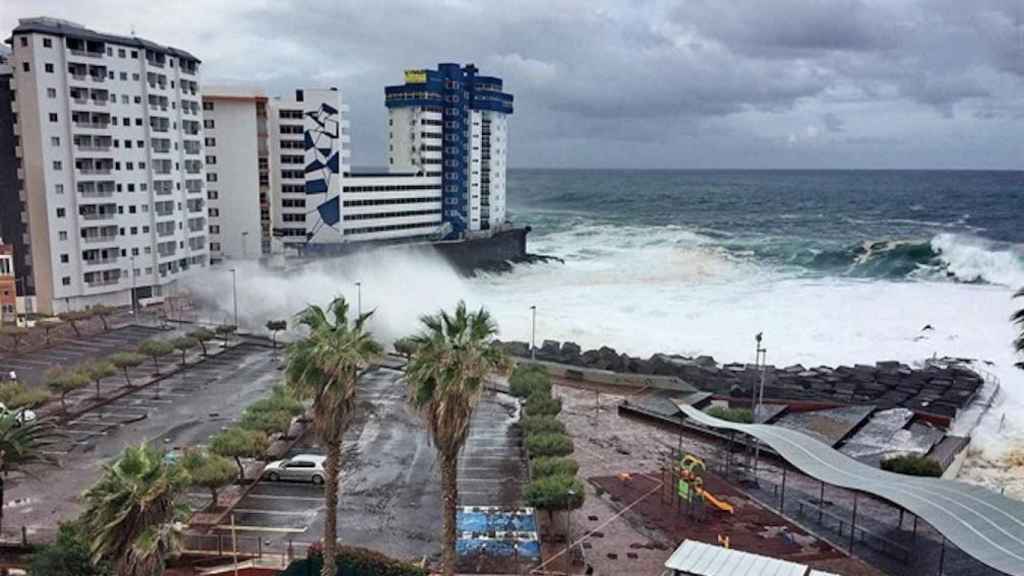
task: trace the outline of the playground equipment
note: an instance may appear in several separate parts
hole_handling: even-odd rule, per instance
[[[733,514],[735,510],[732,505],[714,496],[703,488],[703,473],[707,470],[703,460],[691,454],[685,454],[676,467],[677,483],[677,493],[681,500],[693,503],[693,495],[698,496],[706,503],[717,509]]]

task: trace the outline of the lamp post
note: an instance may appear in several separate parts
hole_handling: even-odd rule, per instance
[[[536,305],[530,307],[532,317],[531,324],[531,335],[530,344],[531,360],[535,360],[535,340],[536,318]]]
[[[236,268],[231,268],[230,271],[232,274],[233,301],[234,315],[234,324],[237,330],[238,326],[238,312],[237,289],[237,272]]]
[[[247,259],[247,241],[248,231],[241,232],[242,249],[243,255],[243,259]]]
[[[130,256],[131,274],[131,304],[132,316],[135,317],[137,316],[136,298],[136,292],[135,255]]]
[[[763,333],[759,332],[755,337],[756,348],[755,353],[755,367],[760,368],[760,373],[759,386],[752,386],[752,422],[755,424],[759,423],[759,419],[758,409],[763,407],[763,403],[765,380],[766,348],[762,347]],[[751,435],[753,446],[753,467],[752,467],[755,483],[757,479],[757,467],[759,459],[759,442]]]
[[[355,285],[357,288],[357,316],[362,316],[361,307],[361,282],[356,282]]]

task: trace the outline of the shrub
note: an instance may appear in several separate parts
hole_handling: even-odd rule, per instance
[[[550,376],[546,368],[542,366],[519,364],[515,368],[509,378],[510,393],[514,396],[521,398],[527,398],[535,392],[541,391],[550,396],[551,385]]]
[[[338,569],[337,574],[347,576],[428,576],[429,572],[425,569],[393,559],[373,550],[339,544],[336,551],[336,565]],[[320,546],[311,546],[308,559],[293,561],[280,576],[306,576],[310,574],[320,574],[323,561]]]
[[[714,406],[705,411],[707,414],[720,419],[738,423],[753,423],[752,413],[750,409],[742,408],[729,408],[718,406]]]
[[[250,405],[246,410],[252,412],[282,412],[288,414],[289,418],[296,416],[304,412],[304,407],[302,403],[294,397],[290,391],[283,385],[274,386],[271,396],[259,400]]]
[[[286,433],[290,425],[292,417],[288,413],[280,411],[253,411],[247,409],[243,415],[239,423],[240,427],[246,430],[250,430],[259,431],[269,435],[276,433]]]
[[[216,454],[207,453],[203,451],[193,449],[188,451],[182,462],[183,467],[188,471],[191,485],[204,488],[210,490],[212,501],[211,508],[216,509],[220,489],[233,483],[238,473],[233,462],[226,457]]]
[[[918,455],[904,455],[883,459],[881,462],[881,469],[901,474],[916,476],[937,477],[942,475],[943,471],[941,465],[935,460],[926,456]]]
[[[47,400],[49,396],[44,390],[27,388],[21,381],[6,381],[0,384],[0,400],[9,410],[17,410],[21,408],[32,408],[41,404]]]
[[[526,486],[524,493],[524,498],[528,506],[547,511],[570,510],[581,508],[585,498],[585,490],[583,484],[572,476],[549,476],[535,479]],[[573,494],[569,494],[570,490]]]
[[[536,479],[549,476],[564,476],[573,477],[577,474],[579,467],[577,461],[571,458],[557,457],[539,457],[532,460],[531,467],[532,477]]]
[[[403,337],[394,341],[393,345],[395,352],[403,356],[407,359],[411,359],[411,356],[416,352],[417,346],[415,340],[411,337]]]
[[[537,458],[547,456],[552,457],[565,456],[571,454],[574,450],[573,441],[567,435],[550,433],[548,434],[539,434],[526,437],[525,443],[531,458]]]
[[[111,567],[104,561],[97,565],[92,564],[88,539],[75,524],[60,524],[58,531],[56,541],[52,544],[45,545],[32,554],[29,566],[29,573],[35,576],[109,576],[113,574]]]
[[[548,394],[537,391],[529,396],[525,404],[525,409],[528,416],[555,416],[561,412],[562,406],[561,399],[553,398]]]
[[[528,436],[543,433],[559,433],[564,434],[566,431],[564,424],[553,416],[527,416],[521,419],[520,424],[523,430],[524,434]]]

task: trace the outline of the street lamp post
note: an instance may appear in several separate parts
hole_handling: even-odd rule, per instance
[[[237,289],[237,272],[236,268],[231,268],[230,270],[232,274],[233,299],[234,317],[234,324],[237,330],[238,326],[238,312]]]
[[[531,324],[531,340],[530,344],[531,360],[535,360],[536,354],[535,341],[536,319],[536,305],[530,307],[532,317]]]
[[[362,316],[361,299],[361,282],[356,282],[355,285],[357,288],[357,316]]]
[[[133,318],[137,316],[136,297],[136,292],[135,255],[130,256],[131,274],[131,304],[132,314]]]
[[[765,382],[766,352],[766,348],[762,347],[763,333],[759,332],[755,337],[756,347],[755,362],[755,366],[760,369],[760,374],[759,385],[752,387],[752,422],[755,424],[759,423],[759,416],[758,409],[763,409],[763,402]],[[759,459],[759,442],[751,435],[753,446],[753,465],[752,469],[756,483],[757,478],[757,467]]]

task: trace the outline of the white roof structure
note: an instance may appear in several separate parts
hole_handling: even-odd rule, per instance
[[[679,575],[694,576],[808,576],[808,567],[801,564],[707,544],[691,540],[685,540],[675,551],[663,566]]]

